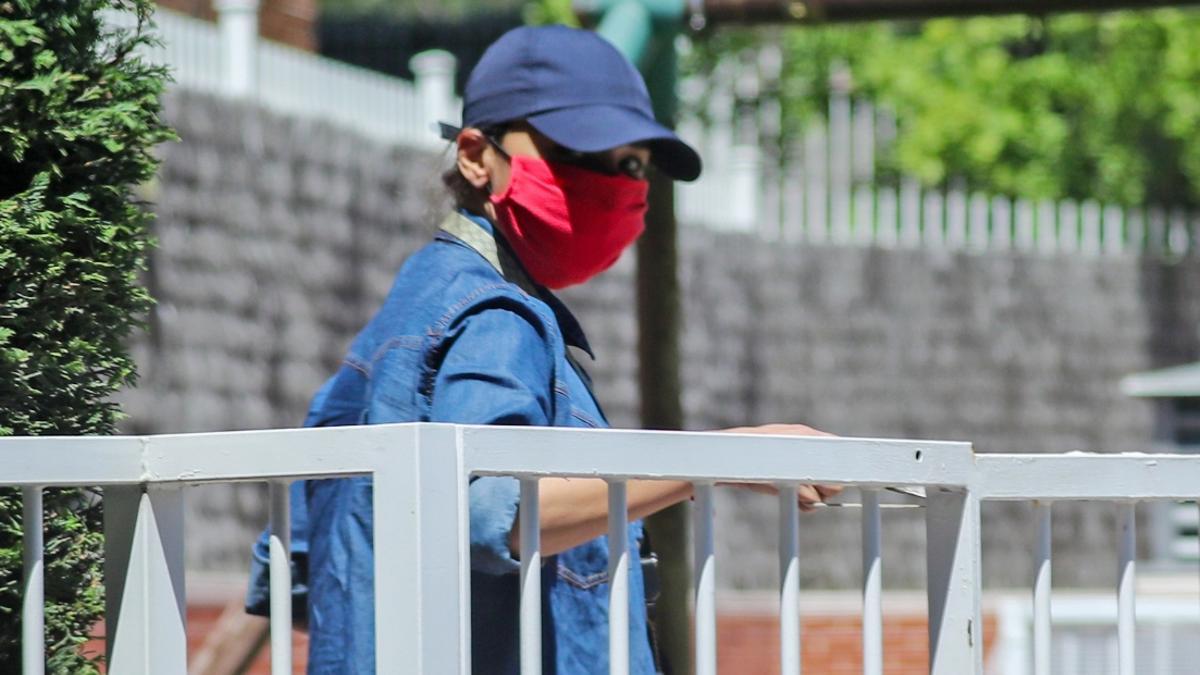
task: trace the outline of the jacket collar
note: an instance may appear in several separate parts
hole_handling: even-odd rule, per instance
[[[559,323],[566,343],[581,349],[594,360],[595,356],[578,321],[562,301],[547,289],[533,281],[492,223],[485,218],[461,209],[447,215],[440,225],[441,232],[478,253],[506,280],[517,285],[528,294],[540,299],[550,306]]]

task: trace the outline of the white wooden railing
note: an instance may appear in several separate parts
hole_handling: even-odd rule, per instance
[[[224,0],[215,4],[221,20],[215,24],[158,7],[153,16],[155,35],[162,43],[141,52],[152,63],[168,66],[176,87],[251,102],[280,114],[327,121],[387,144],[399,144],[437,150],[446,145],[433,131],[434,122],[460,120],[462,102],[453,96],[454,58],[448,52],[434,51],[416,56],[411,63],[417,81],[410,82],[257,37],[257,1]],[[131,29],[136,19],[128,12],[110,12],[106,19],[112,25]]]
[[[1147,500],[1179,500],[1200,494],[1200,457],[1176,455],[975,455],[967,443],[664,432],[403,424],[374,426],[131,437],[0,438],[0,485],[22,486],[25,495],[24,674],[43,672],[41,489],[56,486],[104,486],[108,647],[110,673],[186,673],[183,502],[189,486],[212,482],[267,481],[271,488],[272,672],[291,673],[290,576],[287,553],[288,480],[370,474],[374,480],[376,593],[393,601],[375,603],[377,666],[379,673],[470,673],[468,498],[469,476],[504,475],[521,479],[521,554],[520,633],[523,674],[539,673],[541,648],[537,479],[549,476],[601,477],[609,482],[610,650],[613,673],[628,673],[628,566],[625,481],[638,478],[670,478],[695,483],[695,621],[697,673],[716,673],[715,565],[712,493],[716,482],[762,482],[779,486],[781,672],[800,672],[798,511],[794,489],[802,483],[833,483],[857,488],[862,500],[864,673],[883,673],[879,489],[890,486],[925,487],[930,672],[939,675],[982,674],[982,626],[980,616],[980,502],[987,500],[1038,501],[1041,516],[1030,533],[1039,542],[1033,602],[1035,674],[1049,675],[1050,633],[1049,516],[1052,503],[1076,499],[1118,502],[1122,511],[1117,617],[1121,675],[1134,675],[1135,503]]]

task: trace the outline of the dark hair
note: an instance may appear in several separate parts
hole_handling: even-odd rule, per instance
[[[444,172],[441,177],[442,182],[454,204],[455,208],[465,208],[478,199],[478,189],[467,180],[460,171],[458,167],[454,166]]]

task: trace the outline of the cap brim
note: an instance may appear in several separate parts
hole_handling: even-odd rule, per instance
[[[438,122],[433,125],[433,130],[443,139],[449,141],[456,141],[461,131],[461,127],[442,122]]]
[[[608,105],[589,105],[537,113],[526,118],[527,122],[541,133],[560,145],[579,152],[597,152],[635,143],[648,143],[651,147],[651,162],[674,180],[691,181],[699,177],[703,166],[699,154],[671,130],[633,109]]]

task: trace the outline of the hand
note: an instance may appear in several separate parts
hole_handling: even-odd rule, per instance
[[[751,427],[738,427],[720,430],[721,433],[733,433],[767,435],[818,436],[831,437],[835,435],[800,424],[769,424]],[[802,485],[797,488],[798,505],[802,512],[810,512],[816,509],[815,505],[841,493],[843,488],[836,485]],[[717,484],[739,487],[763,494],[778,495],[778,488],[774,485],[767,483],[723,482]]]

